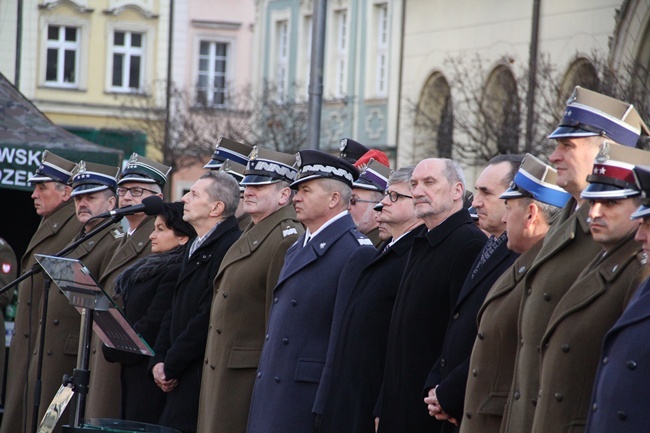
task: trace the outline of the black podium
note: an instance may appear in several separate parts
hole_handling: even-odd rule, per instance
[[[89,373],[88,369],[92,331],[109,347],[125,351],[152,356],[153,351],[128,322],[117,305],[103,290],[80,260],[37,254],[36,259],[46,273],[68,299],[71,306],[75,307],[81,315],[80,343],[78,349],[77,366],[71,376],[66,375],[61,386],[52,401],[38,429],[38,433],[51,433],[69,402],[76,396],[71,416],[71,425],[62,427],[65,433],[74,433],[91,431],[164,433],[177,433],[177,430],[155,425],[120,420],[102,419],[84,420],[85,398],[88,392]]]

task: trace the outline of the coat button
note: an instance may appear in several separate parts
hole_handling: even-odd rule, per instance
[[[525,266],[521,266],[518,270],[518,274],[519,272],[520,274],[525,272],[526,268]]]
[[[527,295],[529,295],[529,297],[532,293],[532,289],[528,289],[527,291]]]
[[[483,340],[485,338],[483,333],[479,332],[477,335],[479,340]]]
[[[274,376],[274,379],[276,383],[280,383],[280,378],[276,376],[275,378]]]
[[[602,361],[602,365],[603,363],[604,365],[607,364],[609,360],[607,356],[605,356]]]
[[[552,299],[551,298],[550,294],[546,293],[543,294],[543,299],[547,302],[548,302]]]
[[[216,329],[216,333],[220,335],[222,332],[222,330],[220,329]]]
[[[274,303],[278,303],[279,301],[279,300],[276,296],[273,301]]]
[[[563,395],[560,393],[555,393],[554,396],[555,400],[559,402],[561,402],[563,399]]]
[[[53,320],[53,324],[55,325],[59,325],[60,321],[58,319],[54,319],[56,320]]]
[[[207,365],[208,364],[208,360],[206,357],[204,360],[204,364]]]
[[[261,378],[262,377],[262,373],[260,372],[257,373],[257,378]]]
[[[470,412],[466,412],[465,415],[468,419],[471,419],[472,415]]]
[[[459,314],[457,311],[455,314],[454,312],[453,319],[456,320],[459,318]]]
[[[618,418],[623,421],[627,420],[628,416],[627,415],[624,411],[618,411],[617,414]]]
[[[288,345],[289,344],[289,340],[288,338],[284,338],[283,337],[282,342],[284,345]]]
[[[477,370],[475,369],[473,369],[472,372],[473,377],[477,377]]]
[[[561,345],[561,348],[562,352],[567,353],[570,351],[570,345],[568,344],[565,344]]]
[[[597,411],[598,407],[597,403],[594,403],[592,406],[592,410],[593,412]]]
[[[210,365],[211,370],[215,370],[216,368],[216,366],[214,365]]]
[[[227,296],[227,293],[223,292],[225,293],[222,293],[223,298],[227,298],[228,294]]]
[[[636,362],[632,360],[628,361],[627,361],[626,365],[629,370],[635,370],[637,366]]]
[[[441,367],[445,367],[446,363],[446,361],[443,357],[440,362]]]
[[[266,334],[265,339],[267,341],[268,341],[270,337],[269,338],[269,334]]]
[[[29,336],[29,334],[27,333],[25,333],[23,334],[25,338],[28,338]]]
[[[521,396],[520,392],[518,391],[517,390],[514,394],[514,398],[515,400],[519,400]]]
[[[520,346],[522,347],[524,346],[524,342],[523,338],[521,339],[520,340]]]
[[[293,306],[297,306],[297,301],[295,300],[291,300],[291,305]]]
[[[93,354],[96,354],[96,348],[93,348],[92,351]]]

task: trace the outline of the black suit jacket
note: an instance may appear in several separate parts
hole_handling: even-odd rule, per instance
[[[473,278],[471,277],[473,270],[478,263],[479,256],[475,261],[464,283],[455,306],[449,319],[441,354],[431,371],[425,385],[425,391],[438,385],[436,393],[442,409],[448,414],[460,421],[462,417],[465,393],[470,357],[477,331],[477,314],[488,292],[494,283],[517,258],[518,254],[507,249],[507,241],[504,240],[481,267]],[[454,431],[452,423],[445,423],[442,431]]]

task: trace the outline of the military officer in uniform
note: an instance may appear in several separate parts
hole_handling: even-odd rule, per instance
[[[114,296],[114,281],[120,273],[141,258],[151,254],[151,241],[148,236],[153,232],[155,216],[148,216],[141,212],[125,216],[129,226],[127,232],[112,255],[106,255],[98,282],[110,296]],[[100,340],[93,336],[90,364],[90,377],[89,392],[86,403],[86,418],[118,418],[121,392],[120,387],[120,364],[107,362],[102,353]],[[165,165],[134,153],[130,158],[119,179],[117,190],[120,208],[128,206],[141,204],[143,199],[153,196],[163,197],[162,191],[171,168]],[[121,303],[120,296],[115,296],[116,302]]]
[[[243,173],[247,165],[249,159],[249,155],[253,149],[253,146],[248,145],[220,136],[210,161],[203,167],[207,169],[224,171],[230,174],[236,179],[239,184],[243,178]],[[241,200],[235,215],[238,221],[240,230],[243,232],[249,224],[251,220],[249,215],[244,211],[243,200]],[[241,193],[243,199],[243,187],[240,186]]]
[[[297,153],[298,177],[290,186],[297,191],[293,199],[298,218],[306,228],[306,232],[288,249],[278,282],[274,290],[267,331],[253,390],[248,426],[248,433],[284,433],[288,431],[312,431],[318,428],[323,411],[331,373],[324,367],[328,351],[335,346],[341,316],[349,295],[346,288],[376,252],[369,239],[357,231],[348,210],[352,185],[359,173],[353,165],[344,160],[316,150],[306,150]]]
[[[631,214],[639,207],[641,193],[635,182],[633,172],[634,164],[650,165],[650,152],[618,145],[605,141],[594,163],[592,174],[587,177],[589,185],[580,195],[590,203],[589,217],[592,237],[604,249],[583,271],[556,306],[540,344],[541,353],[540,384],[531,433],[560,431],[585,425],[589,410],[592,386],[598,363],[602,340],[608,330],[622,313],[627,303],[643,279],[643,256],[641,247],[634,239],[640,220],[630,220]]]
[[[36,262],[34,254],[55,254],[64,248],[80,230],[81,224],[75,216],[75,210],[69,183],[72,171],[76,164],[45,150],[41,164],[29,181],[35,186],[32,196],[37,213],[42,219],[21,261],[21,272],[24,273],[32,269]],[[37,341],[35,337],[39,328],[40,310],[42,299],[44,279],[43,272],[39,272],[18,284],[18,299],[14,332],[9,352],[8,369],[11,373],[7,379],[5,410],[0,431],[4,433],[15,433],[31,431],[31,418],[27,416],[32,407],[33,401],[24,400],[25,391],[35,385],[27,383],[32,354]],[[54,285],[50,290],[57,290]]]
[[[350,213],[359,231],[368,237],[376,248],[383,243],[379,236],[379,222],[375,219],[376,212],[373,207],[383,199],[383,194],[386,188],[388,177],[390,174],[390,168],[374,159],[370,159],[357,180],[353,183],[352,194],[350,204]]]
[[[69,302],[67,298],[60,290],[54,288],[49,291],[48,302],[48,318],[45,329],[44,361],[42,370],[41,401],[38,418],[42,420],[50,402],[61,385],[64,373],[71,375],[76,365],[79,342],[80,322],[80,314]],[[91,217],[113,210],[116,206],[115,192],[119,168],[82,161],[72,171],[72,197],[74,201],[77,218],[84,226],[73,242],[92,229],[102,221]],[[124,235],[120,223],[114,223],[80,245],[67,257],[81,260],[94,278],[101,276],[103,262],[106,256],[112,254]],[[33,351],[32,360],[30,364],[29,384],[36,383],[38,348]],[[34,389],[31,385],[27,393],[27,400],[32,402]],[[61,422],[54,431],[61,432]],[[38,330],[37,341],[41,338]],[[67,420],[67,412],[62,416]]]
[[[478,330],[470,359],[463,413],[460,425],[460,432],[499,433],[504,407],[512,379],[512,371],[516,350],[516,331],[521,292],[518,288],[533,260],[541,247],[548,229],[571,196],[555,184],[556,171],[532,155],[527,154],[508,190],[501,194],[499,198],[505,200],[506,212],[503,217],[508,235],[507,248],[521,255],[499,278],[490,289],[478,313]]]
[[[244,188],[244,209],[253,222],[229,250],[224,258],[214,283],[214,292],[210,316],[210,325],[206,346],[199,404],[198,433],[245,433],[252,389],[265,335],[265,330],[272,299],[272,292],[283,264],[286,251],[304,231],[291,204],[292,192],[288,185],[295,180],[297,171],[293,166],[296,157],[262,148],[254,147],[241,184]]]
[[[512,386],[504,416],[503,433],[519,433],[523,431],[530,431],[538,398],[540,358],[539,345],[557,304],[575,281],[578,276],[603,248],[592,239],[588,220],[589,205],[580,194],[588,186],[587,177],[592,172],[594,160],[604,139],[634,147],[643,128],[647,130],[636,110],[631,105],[577,86],[569,101],[560,125],[549,137],[557,140],[557,146],[549,158],[558,172],[557,183],[573,196],[567,203],[558,222],[551,228],[540,251],[526,276],[518,324],[518,339],[520,343],[517,352]]]
[[[638,289],[621,316],[605,335],[598,363],[588,414],[585,433],[615,433],[646,432],[650,431],[650,413],[647,406],[650,396],[650,345],[644,344],[650,332],[650,280],[646,279]],[[641,222],[635,238],[641,245],[645,256],[646,274],[648,269],[647,257],[650,251],[650,167],[637,165],[634,169],[637,182],[643,193],[642,205],[632,214],[632,218]]]

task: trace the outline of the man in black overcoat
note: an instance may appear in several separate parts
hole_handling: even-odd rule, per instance
[[[506,209],[504,201],[499,196],[508,188],[522,162],[523,156],[509,154],[496,156],[492,159],[476,181],[476,189],[472,205],[477,210],[480,228],[491,235],[488,241],[474,263],[464,283],[448,324],[441,355],[431,370],[425,386],[428,395],[425,399],[430,414],[440,420],[448,420],[440,426],[442,432],[458,430],[458,426],[462,416],[469,361],[477,328],[476,318],[479,309],[492,285],[519,255],[507,248],[507,235],[504,217]]]
[[[411,179],[411,195],[414,201],[416,215],[423,220],[428,230],[425,234],[416,238],[398,293],[389,330],[386,362],[382,390],[375,409],[379,433],[409,433],[430,432],[440,428],[439,422],[428,415],[422,404],[422,388],[431,367],[440,355],[450,312],[456,303],[461,288],[475,259],[485,243],[486,238],[482,231],[474,224],[467,210],[463,209],[464,175],[459,165],[451,159],[424,159],[416,166]]]

